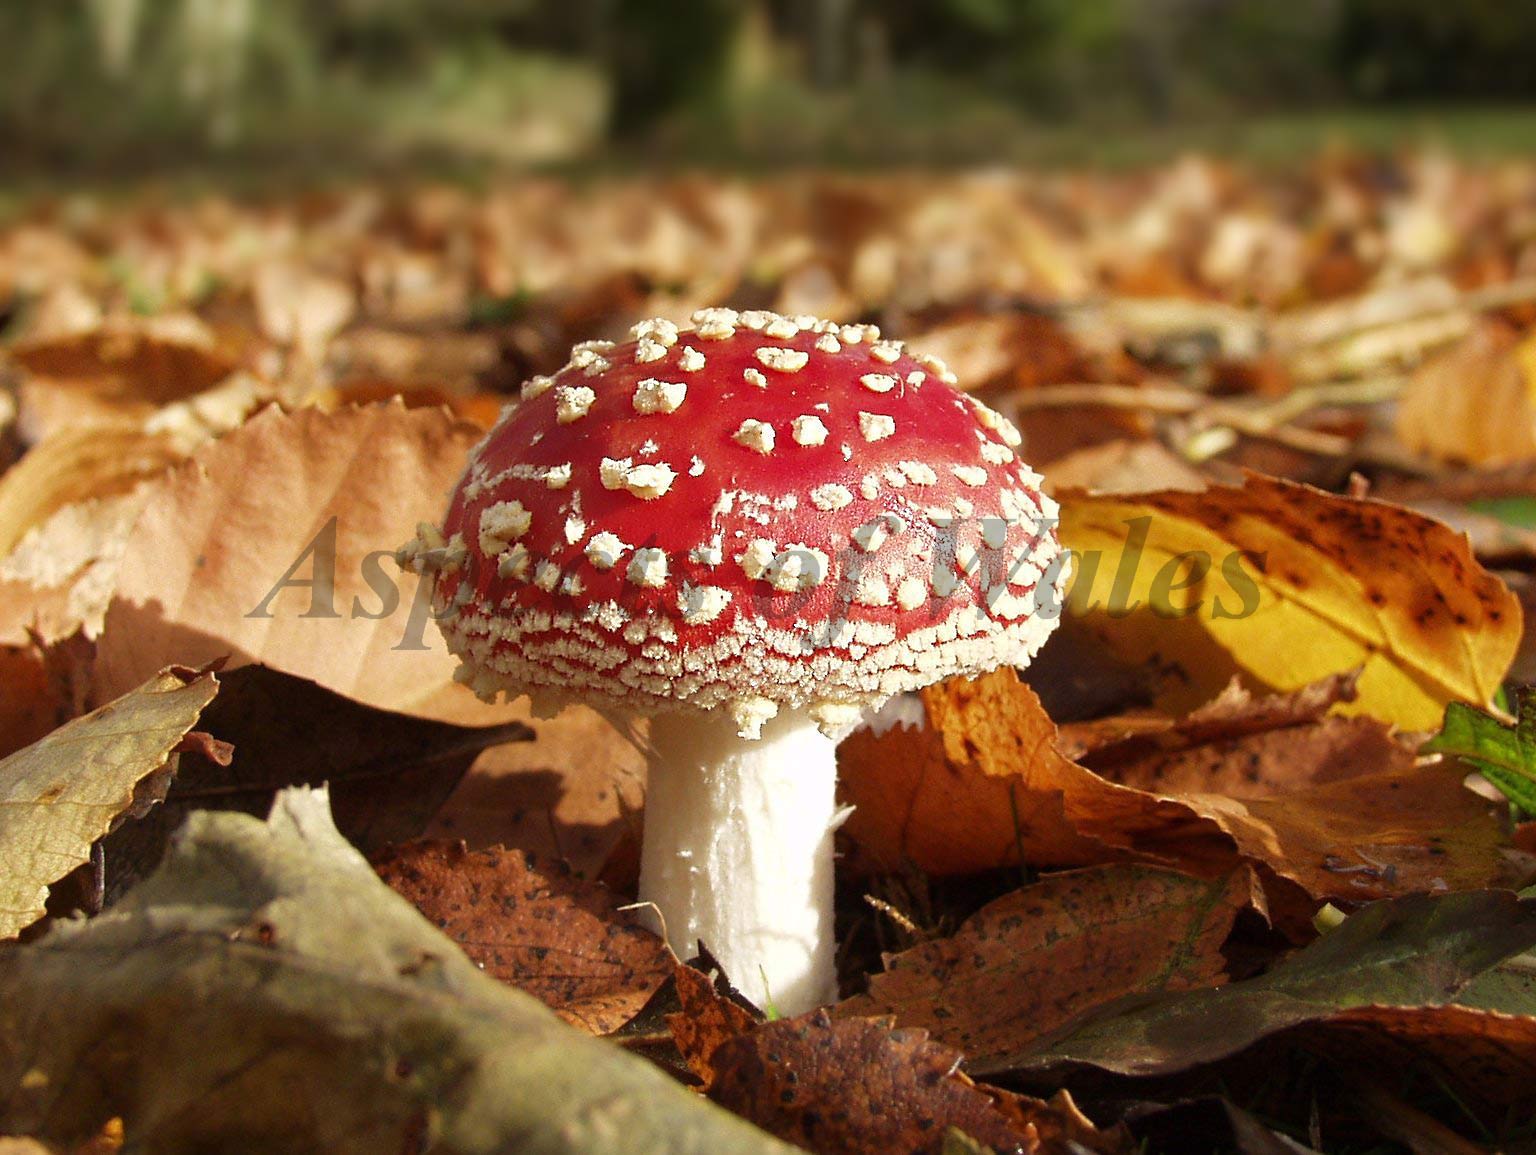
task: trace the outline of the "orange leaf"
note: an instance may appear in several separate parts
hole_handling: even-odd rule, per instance
[[[672,973],[676,962],[663,941],[640,925],[637,913],[619,910],[622,901],[600,885],[573,878],[568,867],[505,848],[470,851],[462,843],[416,842],[383,851],[373,862],[384,882],[409,899],[488,973],[537,997],[568,1022],[599,1036],[615,1030],[633,1017]]]

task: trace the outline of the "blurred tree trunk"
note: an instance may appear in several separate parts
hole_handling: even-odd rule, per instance
[[[829,89],[846,85],[852,75],[850,44],[850,32],[855,0],[811,0],[810,56],[812,81],[818,88]]]
[[[668,112],[686,104],[718,103],[727,87],[731,48],[746,6],[734,0],[581,0],[590,10],[592,44],[603,49],[596,58],[603,63],[612,89],[610,129],[621,136],[649,125]]]

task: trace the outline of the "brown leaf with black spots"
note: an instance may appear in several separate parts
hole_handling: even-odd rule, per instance
[[[374,858],[374,867],[386,883],[409,899],[489,974],[540,999],[566,1021],[599,1036],[613,1031],[633,1017],[672,973],[676,961],[663,941],[641,925],[636,912],[620,910],[623,901],[601,886],[574,877],[565,865],[504,848],[469,851],[461,842],[421,841],[389,849]]]
[[[1216,794],[1189,794],[1182,800],[1231,834],[1242,854],[1301,886],[1315,900],[1350,904],[1403,895],[1475,889],[1511,883],[1502,848],[1507,842],[1496,806],[1462,785],[1461,775],[1439,764],[1395,772],[1366,775],[1273,797],[1244,800]]]
[[[709,1097],[773,1135],[814,1152],[841,1155],[940,1155],[948,1129],[955,1128],[997,1152],[1036,1152],[1042,1148],[1035,1134],[1014,1125],[980,1090],[956,1073],[961,1054],[933,1041],[920,1029],[890,1029],[878,1022],[860,1018],[833,1020],[821,1009],[806,1016],[768,1023],[751,1033],[723,1043],[713,1054],[716,1078]]]
[[[679,965],[675,971],[675,986],[682,1011],[666,1016],[667,1025],[682,1057],[707,1091],[713,1084],[717,1074],[712,1058],[719,1045],[756,1029],[759,1020],[743,1006],[717,991],[715,985],[708,976],[689,966]]]
[[[1005,1053],[1052,1032],[1080,1013],[1126,995],[1212,985],[1225,973],[1223,947],[1239,912],[1249,903],[1254,886],[1245,870],[1211,882],[1156,868],[1120,865],[1059,874],[993,901],[974,915],[953,935],[886,958],[887,972],[872,978],[868,994],[845,1000],[833,1012],[840,1016],[894,1015],[899,1025],[925,1027],[937,1041],[956,1047],[973,1058]]]

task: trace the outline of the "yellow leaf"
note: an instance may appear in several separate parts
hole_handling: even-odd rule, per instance
[[[164,670],[132,692],[68,724],[0,762],[0,938],[11,938],[42,916],[49,886],[89,859],[91,845],[131,808],[153,775],[167,765],[173,751],[218,690],[214,675]]]
[[[1166,492],[1121,497],[1075,493],[1062,495],[1061,538],[1077,557],[1068,608],[1125,657],[1159,663],[1197,699],[1209,697],[1237,670],[1263,686],[1292,691],[1329,675],[1360,668],[1359,697],[1347,710],[1375,715],[1411,730],[1437,727],[1448,700],[1489,703],[1514,655],[1522,627],[1518,601],[1502,582],[1477,564],[1464,537],[1432,519],[1388,503],[1336,496],[1302,485],[1253,475],[1243,487],[1215,487],[1202,493]]]

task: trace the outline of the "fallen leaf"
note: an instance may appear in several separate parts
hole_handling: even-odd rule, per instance
[[[135,527],[100,643],[95,673],[99,696],[112,695],[166,661],[197,663],[228,657],[228,668],[257,662],[307,678],[371,706],[410,712],[450,682],[453,665],[412,574],[399,572],[391,555],[421,521],[436,519],[478,431],[435,410],[410,411],[393,403],[324,413],[308,409],[289,414],[268,408],[236,431],[205,447],[158,486]]]
[[[592,709],[572,705],[552,718],[536,720],[538,741],[497,746],[481,756],[426,830],[429,836],[462,839],[472,846],[510,845],[566,861],[581,876],[595,877],[628,831],[637,827],[643,800],[645,758],[634,743]],[[466,721],[484,716],[482,706],[454,684],[425,711],[434,717]],[[526,700],[498,708],[507,720],[534,720]]]
[[[997,314],[957,314],[907,339],[912,346],[942,359],[969,392],[995,385],[1034,389],[1060,383],[1113,381],[1133,383],[1145,373],[1116,346],[1101,351],[1084,347],[1061,322],[1041,313],[1020,311]]]
[[[1300,887],[1308,902],[1293,894],[1284,920],[1290,930],[1310,916],[1312,905],[1331,899],[1351,904],[1392,895],[1499,885],[1508,878],[1502,827],[1494,806],[1462,785],[1461,776],[1433,766],[1360,776],[1246,800],[1209,790],[1157,795],[1110,783],[1059,752],[1056,728],[1029,689],[1007,669],[970,681],[956,679],[922,691],[926,723],[920,730],[898,727],[878,736],[867,729],[847,739],[840,750],[840,797],[857,807],[844,826],[870,864],[887,871],[906,860],[934,875],[974,873],[1012,865],[1081,865],[1135,857],[1207,875],[1228,873],[1240,855]],[[1254,718],[1299,708],[1291,698],[1255,707]]]
[[[237,358],[221,346],[213,330],[191,314],[163,314],[150,318],[114,318],[89,331],[19,342],[9,348],[10,356],[28,372],[57,384],[85,390],[98,397],[121,403],[137,402],[155,406],[200,392],[229,375],[237,367]]]
[[[1411,375],[1395,409],[1394,432],[1407,449],[1441,459],[1484,466],[1503,465],[1536,459],[1536,345],[1501,321],[1485,321],[1455,344],[1429,359]]]
[[[752,1031],[759,1025],[759,1019],[743,1006],[719,992],[710,977],[690,966],[679,964],[675,969],[675,984],[681,1011],[666,1016],[666,1025],[685,1063],[706,1091],[715,1083],[717,1073],[713,1060],[714,1053],[723,1043]]]
[[[196,814],[188,821],[161,870],[114,908],[89,921],[58,923],[37,943],[0,953],[0,1130],[30,1133],[57,1145],[87,1139],[111,1116],[121,1116],[127,1150],[258,1150],[279,1155],[322,1150],[340,1155],[431,1149],[477,1155],[516,1149],[552,1155],[578,1155],[618,1147],[637,1153],[788,1155],[790,1150],[689,1092],[643,1061],[573,1030],[535,1000],[486,976],[402,899],[388,890],[330,823],[322,791],[283,793],[266,823],[242,814]]]
[[[294,264],[271,262],[262,265],[254,274],[251,284],[258,325],[265,338],[279,345],[292,346],[308,356],[318,357],[332,338],[350,321],[357,307],[356,293],[352,286]]]
[[[676,962],[663,940],[642,926],[638,913],[619,909],[624,902],[601,885],[576,879],[566,866],[504,848],[470,851],[461,843],[434,841],[391,847],[374,856],[373,864],[381,879],[409,900],[487,973],[538,998],[567,1022],[597,1036],[616,1030],[635,1015],[673,972]]]
[[[1477,1108],[1486,1123],[1496,1126],[1513,1117],[1529,1118],[1531,1088],[1536,1082],[1536,1018],[1447,1004],[1427,1006],[1370,1006],[1345,1009],[1334,1017],[1302,1026],[1289,1033],[1310,1049],[1328,1056],[1344,1070],[1370,1070],[1378,1079],[1392,1081],[1424,1076],[1452,1090],[1462,1104]]]
[[[1439,896],[1417,895],[1374,903],[1261,976],[1222,987],[1134,998],[1090,1018],[1039,1046],[974,1064],[978,1073],[1023,1072],[1059,1075],[1072,1067],[1090,1066],[1117,1074],[1140,1076],[1170,1074],[1226,1058],[1281,1030],[1355,1014],[1371,1016],[1378,1007],[1417,1008],[1446,1004],[1479,975],[1504,959],[1536,946],[1536,900],[1521,900],[1508,891],[1480,891]]]
[[[1244,871],[1211,882],[1156,868],[1119,865],[1058,874],[990,903],[968,919],[955,934],[886,958],[886,971],[871,978],[869,992],[836,1005],[836,1016],[893,1015],[900,1026],[924,1027],[936,1041],[957,1048],[973,1060],[1017,1051],[1083,1012],[1125,995],[1206,986],[1225,974],[1223,948],[1237,914],[1249,903],[1253,885]]]
[[[148,434],[136,428],[91,426],[57,432],[29,450],[18,463],[0,477],[0,559],[9,554],[32,528],[38,527],[63,508],[75,503],[125,494],[143,480],[160,474],[182,458],[165,435]]]
[[[50,677],[46,663],[36,647],[0,645],[0,727],[0,759],[46,736],[69,717],[68,708]]]
[[[1154,711],[1063,726],[1057,748],[1110,781],[1159,794],[1214,793],[1242,799],[1260,798],[1366,774],[1410,771],[1417,761],[1413,749],[1394,738],[1390,726],[1370,717],[1342,717],[1326,713],[1333,705],[1354,699],[1354,676],[1339,675],[1288,694],[1254,696],[1234,682],[1210,703],[1177,720]]]
[[[1159,846],[1173,850],[1184,864],[1202,863],[1223,873],[1233,865],[1229,842],[1182,804],[1113,785],[1060,754],[1055,747],[1056,729],[1035,695],[1009,668],[973,680],[953,679],[922,691],[926,722],[920,729],[899,726],[880,735],[867,728],[847,738],[839,748],[839,799],[854,808],[843,828],[873,867],[889,871],[907,860],[932,875],[973,873],[1022,862],[1037,866],[1089,865],[1123,857],[1133,847],[1150,854]]]
[[[379,710],[344,697],[307,680],[261,666],[247,666],[221,673],[220,695],[202,713],[198,727],[234,747],[234,757],[222,763],[193,754],[182,755],[178,775],[161,805],[109,835],[104,844],[107,898],[112,900],[156,866],[173,832],[193,809],[237,810],[258,815],[268,812],[276,792],[284,787],[328,783],[335,819],[343,834],[366,854],[419,836],[481,751],[506,742],[529,743],[534,732],[518,721],[473,728]]]
[[[48,643],[81,630],[91,639],[99,636],[133,527],[147,500],[152,485],[145,483],[120,496],[75,502],[60,509],[45,522],[31,529],[0,564],[0,638],[16,642],[36,635]]]
[[[868,1019],[831,1020],[823,1010],[799,1018],[770,1022],[715,1049],[712,1061],[717,1074],[709,1098],[778,1137],[813,1152],[841,1155],[887,1155],[891,1152],[941,1153],[947,1128],[954,1128],[996,1151],[1041,1151],[1033,1136],[1013,1125],[980,1090],[955,1074],[960,1054],[933,1041],[920,1029],[893,1030]]]
[[[11,938],[43,916],[48,887],[88,860],[92,845],[124,816],[143,809],[164,793],[168,778],[175,774],[172,752],[196,723],[200,712],[219,688],[213,675],[171,669],[158,674],[136,690],[70,722],[0,762],[0,938]]]
[[[1096,493],[1136,493],[1160,490],[1187,490],[1195,493],[1208,487],[1211,480],[1156,441],[1113,440],[1071,452],[1053,462],[1045,483],[1053,493],[1074,489],[1090,490]]]
[[[1459,702],[1447,706],[1441,730],[1421,746],[1422,752],[1450,755],[1461,759],[1476,769],[1490,782],[1528,814],[1536,813],[1536,687],[1524,686],[1517,689],[1515,696],[1517,718],[1514,725],[1505,724],[1487,713]]]
[[[1505,856],[1506,834],[1497,808],[1461,783],[1463,776],[1432,765],[1396,772],[1370,774],[1265,798],[1241,799],[1212,793],[1179,795],[1180,800],[1230,834],[1242,854],[1301,886],[1311,898],[1348,904],[1421,892],[1474,889],[1513,882]]]
[[[1490,702],[1519,645],[1519,600],[1474,560],[1464,539],[1439,524],[1395,505],[1341,497],[1274,479],[1250,476],[1243,487],[1213,487],[1200,494],[1169,492],[1128,497],[1062,494],[1062,539],[1078,559],[1069,606],[1128,660],[1176,662],[1187,691],[1208,699],[1238,670],[1272,689],[1293,690],[1336,673],[1361,668],[1358,700],[1345,709],[1369,714],[1411,730],[1434,727],[1448,701]]]

